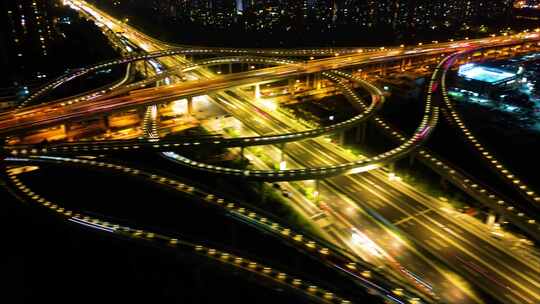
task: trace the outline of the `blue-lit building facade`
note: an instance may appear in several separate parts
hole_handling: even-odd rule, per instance
[[[523,67],[503,67],[486,64],[481,64],[469,63],[459,67],[457,74],[457,86],[461,89],[470,91],[481,95],[492,96],[506,91],[510,91],[518,89],[520,85],[524,71]]]

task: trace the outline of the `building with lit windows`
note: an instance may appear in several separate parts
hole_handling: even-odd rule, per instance
[[[515,2],[514,7],[520,9],[540,9],[540,0],[520,0]]]
[[[505,17],[509,15],[513,4],[512,0],[416,0],[365,0],[361,1],[353,0],[343,0],[336,3],[339,9],[338,15],[346,21],[365,26],[387,25],[393,28],[431,28],[457,26],[470,23],[475,20]]]
[[[512,0],[152,0],[153,7],[166,16],[188,16],[194,20],[209,24],[229,24],[236,19],[235,15],[239,13],[256,15],[267,20],[269,15],[275,18],[293,16],[297,18],[315,17],[320,22],[348,24],[364,27],[372,27],[380,25],[386,25],[396,29],[408,28],[415,29],[465,26],[476,20],[499,18],[509,16],[514,3]]]
[[[420,40],[442,40],[455,35],[474,35],[482,31],[493,32],[507,26],[513,12],[513,0],[507,0],[131,0],[122,2],[115,8],[122,14],[134,13],[153,25],[169,27],[176,25],[189,28],[189,33],[179,33],[161,34],[168,31],[154,30],[157,35],[163,35],[186,42],[215,44],[222,45],[238,37],[250,37],[252,46],[268,46],[272,45],[291,46],[331,44],[332,45],[353,45],[359,43],[373,44],[384,43],[408,43]],[[91,0],[105,7],[110,4],[110,0]]]
[[[53,27],[49,15],[51,2],[48,0],[11,0],[7,1],[0,1],[0,20],[5,31],[2,36],[2,42],[5,47],[0,56],[10,71],[14,71],[14,76],[12,80],[16,82],[21,79],[37,79],[44,78],[43,73],[29,67],[39,66],[40,62],[47,61],[50,55],[50,44],[53,34]]]

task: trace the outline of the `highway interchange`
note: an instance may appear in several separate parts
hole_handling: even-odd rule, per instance
[[[167,142],[151,137],[144,140],[74,143],[45,146],[37,145],[5,146],[5,163],[35,163],[51,161],[91,166],[110,167],[106,163],[66,157],[70,155],[99,154],[118,151],[129,152],[146,149],[160,151],[205,146],[236,147],[281,144],[270,156],[278,160],[284,152],[287,158],[286,167],[278,171],[261,161],[254,170],[238,170],[200,163],[171,152],[162,154],[185,166],[218,174],[265,181],[290,181],[319,179],[318,189],[329,197],[322,206],[306,201],[297,203],[308,218],[322,208],[336,224],[321,230],[328,242],[345,249],[348,260],[351,252],[368,260],[363,270],[351,269],[352,261],[340,260],[347,272],[353,270],[359,279],[366,280],[370,265],[386,265],[389,276],[400,277],[406,290],[416,289],[415,293],[396,291],[396,283],[377,278],[376,286],[385,285],[381,295],[389,301],[399,303],[414,301],[419,297],[425,302],[482,303],[475,291],[463,283],[463,278],[503,303],[538,303],[540,299],[540,271],[520,256],[506,249],[477,227],[449,214],[442,202],[402,182],[389,180],[387,172],[376,168],[414,152],[430,156],[422,146],[437,126],[439,107],[448,106],[467,138],[475,145],[478,141],[464,126],[446,94],[445,79],[447,71],[460,56],[483,48],[538,41],[537,36],[513,38],[505,36],[432,45],[367,50],[354,48],[281,51],[277,50],[225,49],[171,46],[151,38],[99,10],[79,1],[66,1],[114,32],[118,32],[148,53],[99,64],[60,78],[28,98],[28,103],[33,103],[48,92],[72,79],[101,68],[156,58],[166,70],[137,83],[116,85],[91,95],[20,108],[0,115],[0,134],[6,135],[137,107],[144,107],[194,96],[205,95],[248,127],[249,131],[237,138],[188,138]],[[337,145],[319,138],[323,135],[359,125],[372,116],[385,100],[381,91],[367,82],[337,69],[420,56],[445,55],[434,70],[424,99],[425,115],[414,134],[407,137],[400,134],[398,147],[370,158],[353,156]],[[321,73],[339,88],[359,113],[348,121],[323,128],[311,129],[276,111],[267,111],[243,88],[300,75]],[[216,76],[206,66],[234,62],[263,63],[272,67]],[[524,197],[532,203],[539,201],[537,195],[501,166],[496,168],[524,193]],[[536,220],[523,213],[503,208],[516,214],[512,219],[539,235]],[[143,88],[173,75],[189,74],[196,76],[197,80]],[[351,238],[351,231],[359,231],[373,242],[374,253],[358,247]],[[351,80],[359,83],[371,96],[371,104],[366,105],[346,84]],[[307,295],[318,295],[322,302],[347,303],[325,291],[307,291]],[[7,174],[12,183],[42,205],[48,202],[20,185],[14,174]],[[190,62],[184,55],[211,54],[232,56]],[[279,58],[275,56],[304,56],[331,57],[301,61]],[[111,165],[113,169],[139,175],[144,171],[123,166]],[[177,188],[179,183],[145,173],[150,180],[168,183]],[[71,218],[74,214],[49,202],[46,206]],[[481,146],[477,146],[489,162],[496,166],[500,164]],[[211,193],[204,193],[207,201],[220,202]],[[293,288],[306,286],[287,280]],[[376,117],[376,122],[384,128],[385,123]],[[328,245],[323,252],[334,254]],[[249,215],[245,206],[241,216]],[[129,235],[137,232],[124,229]],[[172,238],[162,238],[170,243]],[[439,265],[451,265],[448,269]]]

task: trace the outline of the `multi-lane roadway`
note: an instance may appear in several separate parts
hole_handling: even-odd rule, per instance
[[[342,241],[344,235],[361,231],[386,252],[380,253],[405,277],[440,295],[444,301],[470,303],[480,301],[477,295],[467,287],[450,271],[443,269],[439,263],[447,265],[478,287],[504,303],[537,303],[540,299],[540,273],[519,256],[503,247],[496,241],[480,233],[460,219],[448,215],[440,202],[401,182],[390,181],[384,172],[375,170],[365,174],[343,175],[322,181],[320,187],[330,199],[321,206],[336,222],[337,243]],[[205,69],[185,71],[197,75],[198,80],[153,88],[135,90],[126,96],[109,97],[105,94],[95,99],[60,104],[52,103],[2,115],[0,119],[0,133],[8,134],[30,128],[38,128],[67,121],[110,112],[175,100],[187,96],[211,94],[215,102],[231,113],[258,135],[283,134],[294,132],[306,132],[305,126],[275,111],[262,111],[255,99],[236,87],[248,86],[269,81],[371,63],[402,59],[412,56],[429,56],[454,52],[459,50],[508,45],[526,40],[535,41],[536,36],[518,37],[497,37],[459,42],[452,42],[408,48],[381,49],[371,52],[344,50],[332,57],[227,75],[217,77]],[[339,166],[358,161],[334,144],[318,139],[310,139],[300,142],[287,143],[286,152],[290,166],[311,167]],[[187,62],[177,54],[189,54],[185,50],[167,53],[168,46],[139,32],[81,1],[68,1],[114,31],[119,33],[146,51],[157,51],[172,57],[160,59],[164,66],[171,68]],[[427,106],[439,98],[437,88],[440,84],[440,69],[436,69],[425,102]],[[408,241],[398,242],[398,250],[389,246],[397,233]],[[240,53],[276,55],[273,51],[236,50]],[[212,49],[214,53],[235,53],[233,49]],[[311,50],[315,56],[329,55],[329,49],[316,54],[316,50]],[[198,48],[190,48],[191,54],[202,54]],[[59,80],[58,84],[70,80],[71,75]]]

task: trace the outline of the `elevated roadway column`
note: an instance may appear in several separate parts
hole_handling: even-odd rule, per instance
[[[486,219],[486,225],[490,228],[492,228],[496,220],[496,216],[494,212],[493,211],[489,211],[488,215]]]
[[[190,115],[194,114],[193,113],[193,96],[189,96],[187,99],[187,113]]]
[[[321,73],[318,72],[313,74],[313,88],[316,89],[320,89],[321,87]]]
[[[340,146],[341,146],[345,145],[346,141],[346,132],[347,131],[343,130],[338,133],[338,141]]]
[[[319,187],[320,181],[321,180],[317,179],[315,181],[314,199],[314,203],[317,205],[318,205],[320,200],[320,196]]]
[[[315,86],[315,74],[307,74],[306,77],[306,88],[314,88]]]
[[[256,100],[257,100],[261,98],[260,83],[256,83],[258,84],[255,84],[254,89],[254,96]]]
[[[382,76],[386,76],[386,65],[385,63],[381,63],[380,66],[380,75]]]
[[[407,67],[411,66],[412,64],[412,59],[410,58],[405,58],[401,60],[400,69],[403,70]]]
[[[294,95],[295,91],[294,89],[295,87],[295,79],[293,78],[289,78],[288,81],[288,90],[290,95]]]
[[[148,77],[148,67],[146,59],[144,62],[143,60],[144,70],[144,76],[147,77]]]
[[[410,154],[409,152],[409,166],[411,169],[413,165],[414,165],[416,157],[416,153],[415,152],[411,152]]]
[[[367,126],[367,122],[362,122],[357,128],[356,126],[355,135],[355,139],[356,143],[362,144],[365,142]]]
[[[390,162],[388,164],[388,168],[390,173],[394,173],[395,171],[395,161]]]
[[[285,156],[285,150],[286,144],[284,143],[282,144],[280,144],[280,157],[279,170],[286,170],[287,166]]]
[[[106,131],[107,130],[110,128],[109,115],[105,115],[103,116],[102,116],[101,120],[102,124]]]

